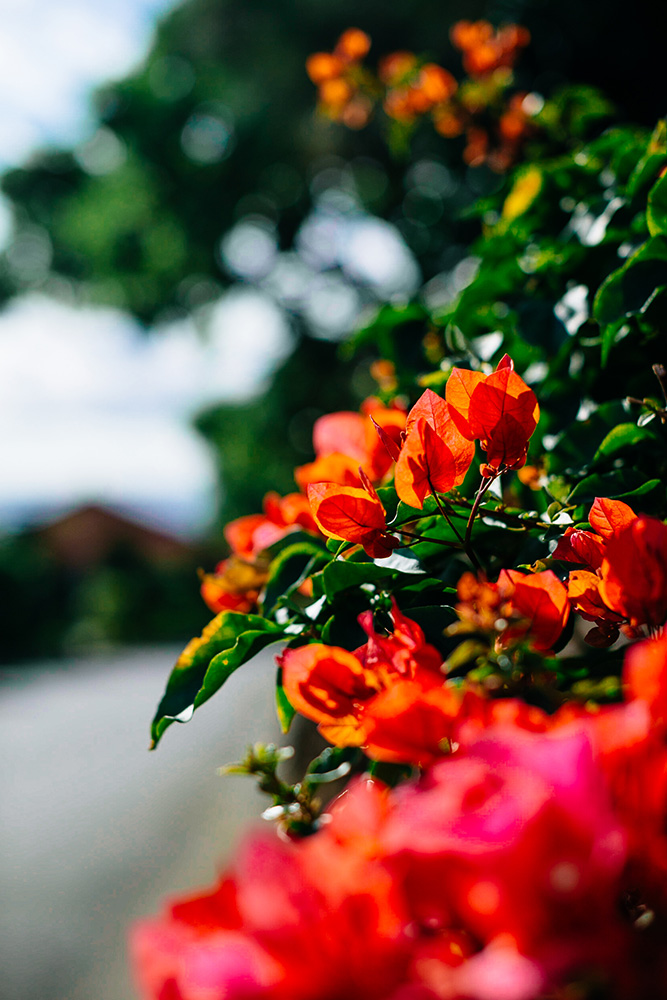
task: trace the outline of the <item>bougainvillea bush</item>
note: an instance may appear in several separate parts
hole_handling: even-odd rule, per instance
[[[294,493],[266,495],[263,513],[251,513],[225,526],[230,555],[202,579],[202,594],[215,616],[177,661],[152,725],[154,746],[174,721],[185,722],[262,648],[277,646],[277,714],[286,733],[296,713],[315,723],[327,747],[292,784],[279,773],[290,749],[257,744],[230,770],[256,776],[269,798],[265,829],[252,835],[210,889],[172,903],[133,930],[132,947],[139,989],[149,1000],[534,1000],[538,998],[652,998],[667,993],[667,495],[667,127],[660,122],[652,133],[617,121],[601,95],[577,87],[548,97],[517,91],[512,68],[530,38],[520,27],[462,22],[452,32],[462,56],[463,78],[405,51],[384,56],[374,72],[366,64],[371,40],[357,28],[345,32],[332,52],[311,55],[307,70],[319,90],[320,112],[353,129],[381,117],[397,149],[422,127],[434,128],[473,165],[483,162],[504,179],[472,209],[480,234],[468,251],[466,277],[442,296],[383,306],[344,346],[369,355],[377,390],[357,411],[322,415],[313,428],[313,461],[296,469]]]

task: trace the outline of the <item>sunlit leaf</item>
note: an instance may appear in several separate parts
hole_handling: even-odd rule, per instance
[[[165,693],[159,705],[151,727],[152,747],[156,747],[164,732],[173,721],[189,721],[194,711],[212,696],[235,670],[267,646],[286,637],[285,629],[262,617],[231,612],[222,612],[208,624],[200,637],[191,640],[177,661],[168,680]]]

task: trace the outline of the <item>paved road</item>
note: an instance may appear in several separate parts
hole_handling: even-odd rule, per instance
[[[177,650],[155,649],[111,655],[66,666],[3,672],[0,687],[0,955],[2,1000],[132,1000],[135,996],[126,967],[125,936],[129,921],[156,910],[163,895],[210,883],[219,862],[239,838],[239,829],[258,816],[265,803],[250,779],[217,776],[216,767],[239,758],[248,742],[279,738],[273,707],[274,669],[270,650],[239,671],[222,691],[185,726],[172,726],[156,753],[147,753],[147,728]]]

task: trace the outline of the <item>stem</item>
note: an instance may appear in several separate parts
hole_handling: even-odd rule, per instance
[[[463,538],[453,523],[448,512],[444,507],[429,477],[427,480],[439,511],[446,520],[449,526],[462,544],[463,544]]]
[[[467,523],[464,542],[465,548],[470,556],[469,548],[472,532],[473,523],[477,514],[479,506],[484,495],[494,481],[495,477],[490,478],[483,478],[474,500]]]
[[[657,363],[652,366],[653,371],[660,384],[664,399],[667,404],[667,370],[663,364]]]
[[[413,532],[407,531],[402,528],[396,527],[394,530],[398,531],[399,533],[416,540],[430,542],[452,548],[460,549],[462,546],[457,543],[435,538],[430,536],[421,535]]]
[[[539,516],[533,517],[520,517],[516,515],[510,514],[502,510],[486,511],[486,515],[498,521],[528,530],[532,527],[547,528],[552,526],[540,520]],[[455,502],[466,507],[471,508],[472,504],[464,498]],[[465,517],[465,513],[453,512],[458,516]]]

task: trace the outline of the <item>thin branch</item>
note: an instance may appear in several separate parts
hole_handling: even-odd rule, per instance
[[[426,477],[438,509],[447,522],[449,526],[462,544],[464,544],[464,540],[463,537],[453,523],[449,513],[444,507],[439,496],[432,483],[430,477]]]
[[[461,549],[462,545],[458,543],[419,534],[413,532],[407,531],[402,528],[395,527],[393,530],[399,532],[399,533],[415,540],[429,542],[457,549]]]
[[[472,532],[473,524],[479,508],[479,506],[484,495],[497,477],[483,478],[474,500],[467,523],[464,543],[467,552],[470,543]]]

